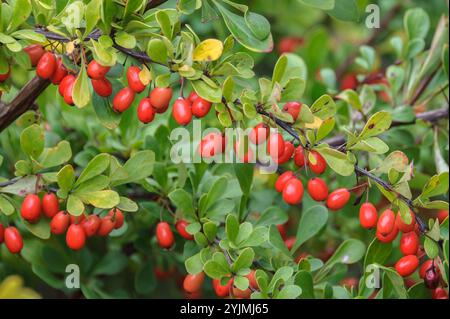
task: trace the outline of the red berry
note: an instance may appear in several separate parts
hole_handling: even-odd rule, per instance
[[[45,52],[44,48],[41,45],[37,44],[32,44],[23,49],[28,55],[30,59],[31,64],[34,68],[37,65],[40,59],[43,55]]]
[[[397,227],[398,227],[401,232],[406,233],[413,231],[415,231],[414,230],[416,226],[415,216],[413,212],[410,209],[410,214],[412,222],[409,224],[404,223],[403,221],[400,213],[397,214],[395,222]]]
[[[107,216],[111,216],[112,218],[112,220],[115,224],[114,228],[117,229],[121,228],[123,226],[125,219],[125,217],[121,210],[117,208],[114,208],[108,212]]]
[[[294,154],[294,162],[297,167],[303,167],[305,164],[305,155],[303,147],[301,145],[297,147]]]
[[[198,153],[204,158],[209,158],[214,156],[223,152],[226,144],[225,137],[219,134],[215,133],[209,133],[202,139],[199,145],[198,149]]]
[[[439,221],[440,224],[444,222],[446,218],[447,220],[449,213],[449,211],[447,210],[440,210],[437,215],[437,217]]]
[[[294,145],[290,142],[289,141],[284,143],[285,145],[285,147],[282,155],[278,157],[278,159],[274,161],[280,165],[287,163],[291,158],[293,154],[295,149]]]
[[[68,72],[66,68],[63,63],[61,58],[58,58],[56,62],[56,65],[54,73],[51,75],[50,80],[52,83],[58,85],[62,80],[68,73]]]
[[[51,218],[55,216],[60,210],[59,209],[59,202],[57,196],[53,193],[48,193],[43,196],[42,201],[42,210],[46,217]]]
[[[287,238],[287,231],[284,224],[280,224],[276,225],[276,226],[283,240],[286,240]]]
[[[135,93],[131,88],[127,87],[126,87],[122,89],[114,96],[113,103],[113,109],[116,111],[121,113],[125,111],[130,107],[133,102],[135,97]]]
[[[348,74],[343,77],[343,78],[340,86],[341,90],[352,89],[352,90],[356,89],[358,85],[358,81],[356,75],[354,74]]]
[[[99,78],[101,79],[91,79],[91,82],[94,90],[99,96],[106,97],[110,96],[113,92],[112,85],[108,79],[104,78]]]
[[[289,102],[285,104],[283,108],[283,111],[289,113],[292,117],[295,123],[299,115],[301,108],[301,106],[302,104],[298,102]]]
[[[99,216],[94,214],[90,215],[80,223],[87,237],[91,237],[97,234],[101,224],[101,220]]]
[[[198,94],[194,91],[192,91],[188,97],[188,100],[192,103],[194,103],[197,98],[199,98]]]
[[[286,182],[286,183],[283,189],[282,195],[285,202],[291,205],[296,205],[300,203],[302,201],[304,190],[302,182],[298,179],[297,178],[293,178]]]
[[[279,54],[295,52],[299,46],[300,46],[304,43],[304,39],[300,37],[283,37],[279,43],[278,46],[278,50]]]
[[[110,69],[110,67],[108,66],[103,66],[96,61],[94,60],[92,60],[88,65],[87,69],[87,73],[90,78],[93,79],[99,79],[104,78]]]
[[[320,153],[319,153],[315,151],[311,151],[310,155],[315,158],[315,163],[313,164],[310,160],[308,163],[309,167],[315,174],[320,175],[324,173],[326,169],[327,165],[325,160]]]
[[[0,74],[0,83],[1,83],[7,80],[10,76],[10,66],[8,66],[9,68],[7,73]],[[1,90],[0,92],[2,92]]]
[[[203,284],[205,277],[205,273],[201,272],[197,274],[188,274],[185,278],[183,282],[183,288],[186,292],[190,293],[194,293],[198,292]]]
[[[378,240],[384,243],[389,243],[395,240],[399,232],[398,228],[395,225],[394,228],[390,233],[384,234],[380,233],[377,229],[376,233],[376,237],[378,238]]]
[[[377,232],[378,232],[383,235],[387,235],[393,231],[394,227],[398,229],[398,227],[395,222],[395,215],[393,211],[389,209],[386,209],[380,216],[377,223]]]
[[[149,98],[152,105],[158,113],[158,111],[163,111],[163,113],[167,109],[172,98],[173,92],[171,88],[169,87],[163,88],[157,87],[155,88],[154,88],[150,94]]]
[[[433,260],[431,259],[424,261],[419,270],[419,277],[422,279],[424,279],[427,271],[434,265],[434,267],[438,269]]]
[[[350,193],[347,189],[343,188],[340,188],[330,193],[327,199],[326,204],[329,209],[333,211],[336,211],[341,209],[346,205],[350,198]]]
[[[190,102],[192,103],[192,113],[195,117],[200,118],[204,117],[208,114],[210,110],[212,105],[211,102],[205,100],[200,97],[198,97],[194,102]],[[190,101],[189,97],[187,101]]]
[[[0,244],[2,244],[4,240],[4,232],[5,230],[3,224],[0,223]]]
[[[226,285],[221,285],[221,281],[218,279],[213,279],[212,283],[213,285],[214,290],[217,296],[217,297],[222,298],[229,296],[232,284],[233,284],[233,279],[231,278],[227,283]]]
[[[30,223],[36,223],[40,218],[42,210],[42,207],[40,199],[36,194],[28,194],[22,203],[21,210],[21,217]]]
[[[69,105],[74,105],[73,96],[73,88],[75,83],[75,79],[73,82],[69,82],[66,84],[64,94],[63,93],[64,101]]]
[[[316,177],[309,180],[307,186],[308,192],[312,199],[316,201],[323,201],[327,199],[328,195],[328,188],[324,180],[321,179]]]
[[[403,277],[407,277],[414,273],[414,272],[418,267],[419,263],[419,259],[414,255],[403,256],[395,265],[395,268],[399,275]]]
[[[42,55],[42,56],[39,61],[36,68],[36,72],[39,77],[43,79],[48,79],[52,76],[56,69],[56,60],[55,56],[51,53],[47,52]]]
[[[359,217],[361,226],[366,229],[371,229],[376,227],[378,219],[378,214],[376,209],[374,205],[370,203],[367,202],[362,205],[359,212]]]
[[[420,242],[418,237],[416,233],[413,231],[412,232],[406,233],[403,234],[400,241],[400,249],[403,255],[416,255],[418,251]]]
[[[258,123],[252,130],[249,134],[249,141],[256,145],[259,145],[265,142],[269,136],[270,132],[270,128],[267,124],[263,123]]]
[[[70,223],[73,224],[81,224],[85,219],[85,215],[81,215],[77,216],[69,215],[70,219]]]
[[[105,237],[109,235],[114,229],[116,224],[112,217],[107,215],[102,218],[101,219],[100,226],[97,233],[100,236]]]
[[[58,91],[61,96],[64,97],[64,93],[68,85],[75,82],[76,78],[74,75],[70,74],[70,75],[65,76],[60,83],[58,87]]]
[[[188,240],[193,240],[194,238],[194,236],[187,232],[186,229],[186,227],[190,224],[186,221],[181,219],[177,221],[175,226],[179,234],[184,238]]]
[[[235,298],[242,299],[246,299],[250,298],[251,294],[251,290],[248,288],[244,290],[241,290],[233,285],[232,291]]]
[[[249,274],[246,277],[248,278],[250,286],[251,287],[254,289],[259,289],[259,288],[258,284],[256,280],[256,272],[255,270],[251,270]]]
[[[440,287],[433,290],[432,295],[432,299],[436,299],[434,300],[441,299],[448,299],[448,295],[447,291],[443,288]]]
[[[152,122],[155,116],[155,112],[152,106],[149,98],[145,98],[140,101],[137,112],[138,116],[138,119],[144,124]]]
[[[426,271],[424,281],[425,286],[429,289],[434,289],[438,287],[440,283],[441,280],[440,275],[435,267],[432,267]]]
[[[281,134],[277,133],[270,135],[268,142],[267,149],[269,154],[273,159],[277,159],[278,157],[282,156],[285,148],[285,143],[283,138]]]
[[[187,125],[191,122],[192,118],[192,113],[191,106],[188,100],[182,98],[178,98],[175,102],[172,109],[172,114],[174,118],[179,125]]]
[[[156,231],[156,236],[159,246],[162,248],[168,249],[172,247],[174,243],[174,236],[169,224],[166,222],[160,222],[157,224]]]
[[[66,234],[66,243],[69,248],[73,250],[79,250],[83,248],[85,244],[86,238],[86,236],[83,228],[81,225],[73,224],[69,226],[69,227]]]
[[[138,93],[142,92],[145,88],[146,87],[141,81],[139,77],[139,73],[142,71],[136,66],[130,66],[127,71],[126,78],[127,76],[128,85],[134,92]]]
[[[4,231],[4,238],[5,244],[8,249],[12,254],[16,254],[20,252],[22,250],[23,246],[23,240],[21,235],[17,229],[16,227],[7,227]]]
[[[292,171],[286,171],[278,177],[276,182],[275,185],[275,189],[279,192],[281,193],[283,191],[284,187],[288,181],[296,177]]]
[[[296,241],[296,237],[294,236],[290,236],[292,237],[289,237],[284,241],[285,245],[288,249],[289,250],[291,250],[294,246]]]
[[[62,234],[66,231],[69,226],[70,222],[70,215],[63,211],[60,211],[53,217],[50,223],[50,229],[52,234],[58,235]]]

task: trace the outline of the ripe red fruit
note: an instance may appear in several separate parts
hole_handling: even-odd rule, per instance
[[[200,290],[205,278],[205,273],[201,272],[197,274],[188,274],[185,278],[183,282],[183,288],[186,292],[191,293],[195,293],[199,291]]]
[[[70,222],[70,215],[63,211],[60,211],[53,217],[50,223],[50,229],[52,234],[58,235],[62,234],[66,231],[69,226]]]
[[[340,90],[352,89],[356,89],[358,85],[358,81],[356,75],[354,74],[347,74],[342,78],[340,88],[342,89]]]
[[[82,226],[85,233],[87,237],[91,237],[98,233],[101,223],[101,219],[97,216],[99,215],[92,214],[94,215],[89,215],[87,218],[82,221],[80,225]]]
[[[39,77],[43,79],[49,79],[55,71],[56,69],[56,60],[55,56],[51,53],[47,52],[42,55],[42,56],[39,61],[36,68],[36,72]]]
[[[158,243],[161,248],[170,249],[174,243],[174,236],[169,224],[166,222],[160,222],[157,224],[156,231],[156,236]]]
[[[259,289],[258,283],[257,283],[255,275],[256,274],[256,270],[251,270],[249,274],[246,277],[248,278],[250,286],[251,287],[254,289]]]
[[[278,46],[278,52],[281,54],[286,53],[290,53],[296,51],[296,49],[304,43],[304,39],[300,37],[283,37],[279,43]]]
[[[292,237],[289,237],[284,241],[285,245],[288,249],[289,250],[291,250],[293,247],[296,241],[296,237],[294,236],[290,236]]]
[[[163,112],[167,109],[172,98],[173,92],[171,88],[169,87],[163,88],[157,87],[155,88],[154,88],[150,94],[149,98],[152,105],[158,113],[158,111],[162,111]]]
[[[249,141],[256,145],[257,145],[261,144],[265,142],[269,136],[270,132],[270,128],[267,124],[263,123],[259,123],[253,128],[249,134]]]
[[[10,76],[10,65],[7,73],[0,74],[0,83],[1,83],[7,80]]]
[[[223,135],[215,133],[209,133],[202,139],[199,145],[198,149],[198,153],[204,158],[209,158],[221,153],[224,151],[226,143],[225,138]]]
[[[297,147],[294,154],[294,162],[297,167],[303,167],[305,164],[305,156],[303,147],[301,145]]]
[[[44,48],[41,45],[37,44],[32,44],[23,49],[28,55],[30,59],[31,64],[34,68],[37,65],[40,59],[45,52]]]
[[[232,291],[235,298],[242,299],[246,299],[250,298],[251,294],[251,290],[248,288],[244,290],[241,290],[233,285]]]
[[[74,75],[70,74],[70,75],[65,76],[60,83],[58,87],[58,91],[61,96],[64,97],[64,93],[68,85],[75,82],[76,78]]]
[[[42,201],[42,208],[43,212],[46,217],[51,218],[55,216],[59,211],[59,204],[57,196],[53,193],[48,193],[43,196]]]
[[[287,236],[287,231],[284,224],[280,224],[276,225],[276,226],[279,232],[282,239],[285,240],[286,240]]]
[[[130,66],[127,71],[126,78],[127,76],[128,85],[134,92],[138,93],[142,92],[145,88],[146,87],[141,81],[139,77],[139,73],[142,71],[136,66]]]
[[[186,99],[180,98],[175,101],[175,102],[172,109],[172,114],[176,122],[180,125],[187,125],[191,122],[192,118],[192,112],[190,103]]]
[[[291,158],[293,154],[295,149],[294,145],[290,142],[289,141],[284,143],[285,145],[285,147],[282,155],[278,157],[279,158],[275,160],[276,163],[280,165],[287,163]]]
[[[108,212],[107,216],[111,216],[112,218],[112,220],[115,224],[114,228],[117,229],[121,228],[123,226],[125,219],[125,217],[121,210],[117,208],[114,208]]]
[[[194,238],[194,236],[187,232],[186,229],[186,227],[190,224],[185,220],[181,219],[176,222],[175,226],[179,234],[184,238],[188,240],[193,240]]]
[[[282,192],[284,187],[288,181],[295,177],[294,173],[291,171],[287,171],[283,173],[277,178],[277,180],[275,184],[275,189],[279,192],[281,193]]]
[[[68,82],[65,88],[63,95],[64,101],[69,105],[74,105],[73,96],[73,88],[75,83],[75,79],[73,82]]]
[[[376,227],[378,219],[378,215],[377,211],[375,207],[372,203],[366,202],[361,207],[359,213],[359,217],[361,226],[366,229],[371,229]]]
[[[448,218],[449,212],[448,210],[440,210],[437,215],[437,217],[439,221],[440,224],[444,222],[443,221]]]
[[[383,235],[387,235],[393,231],[394,227],[398,229],[398,227],[396,224],[395,219],[395,215],[393,211],[389,209],[386,209],[380,216],[377,223],[377,232],[378,232]]]
[[[69,215],[70,219],[70,223],[73,224],[81,224],[85,219],[85,215],[81,215],[77,216]]]
[[[443,288],[440,287],[433,290],[432,295],[432,299],[448,299],[448,295],[447,291]]]
[[[376,237],[378,238],[378,240],[384,243],[389,243],[395,240],[399,232],[398,228],[395,225],[394,228],[390,233],[384,234],[380,233],[377,229],[376,233]]]
[[[286,182],[286,183],[283,189],[282,195],[285,202],[291,205],[295,205],[299,204],[302,200],[304,192],[303,184],[300,180],[296,178],[293,178]]]
[[[283,108],[283,111],[289,113],[292,117],[294,121],[295,122],[298,118],[301,108],[301,106],[302,104],[298,102],[289,102],[285,104]]]
[[[91,79],[91,82],[94,90],[99,96],[106,97],[110,96],[113,92],[112,85],[108,79],[104,78],[99,78],[101,79]]]
[[[144,124],[152,122],[155,116],[155,112],[152,106],[149,98],[145,98],[140,101],[137,112],[138,116],[138,119]]]
[[[93,79],[99,79],[104,78],[110,69],[110,67],[108,66],[103,66],[96,61],[94,60],[92,60],[88,65],[87,69],[87,73],[90,78]]]
[[[397,214],[395,222],[397,227],[398,227],[401,232],[406,233],[413,231],[414,231],[416,224],[415,216],[413,212],[410,209],[410,214],[412,222],[409,224],[407,224],[402,220],[401,215],[400,213]]]
[[[67,69],[64,65],[61,58],[58,58],[56,62],[56,65],[54,73],[51,75],[50,80],[53,84],[58,85],[62,80],[68,73]]]
[[[4,240],[4,229],[5,231],[3,224],[0,223],[0,244],[2,244]]]
[[[403,277],[407,277],[414,273],[414,272],[418,267],[419,263],[419,259],[414,255],[403,256],[400,260],[399,259],[395,265],[395,268],[399,275]]]
[[[212,283],[213,285],[214,290],[217,296],[217,297],[222,298],[229,296],[232,284],[233,284],[233,279],[230,279],[226,285],[221,285],[221,281],[218,279],[213,279]]]
[[[309,180],[307,186],[308,192],[312,199],[316,201],[323,201],[327,199],[328,195],[328,188],[324,180],[316,177]]]
[[[420,242],[418,237],[416,233],[413,231],[412,232],[406,233],[403,234],[400,241],[400,249],[403,255],[416,255],[418,251]]]
[[[285,148],[285,143],[283,138],[281,134],[279,133],[275,133],[270,136],[268,142],[267,149],[269,154],[273,159],[277,159],[278,157],[282,156]]]
[[[431,259],[424,261],[419,270],[419,277],[422,279],[424,279],[427,271],[432,267],[434,263],[434,267],[438,270],[437,266],[435,265],[433,260]]]
[[[199,98],[199,95],[194,91],[192,91],[189,95],[187,99],[192,103],[194,103],[197,98]]]
[[[314,165],[311,161],[308,161],[309,168],[316,174],[319,175],[323,174],[325,172],[327,165],[325,160],[320,153],[319,153],[315,151],[311,151],[311,156],[314,157],[315,161]]]
[[[28,194],[22,203],[21,210],[21,217],[30,223],[36,223],[40,218],[42,210],[42,207],[40,199],[36,194]]]
[[[248,149],[245,149],[245,144],[244,142],[241,150],[241,141],[237,141],[234,146],[234,149],[237,156],[238,161],[242,163],[248,163],[253,161],[254,159],[254,154],[252,149],[248,147]]]
[[[190,102],[192,103],[192,113],[195,117],[200,118],[201,118],[207,115],[211,109],[212,103],[200,97],[198,97],[194,102]],[[190,101],[189,97],[187,101]]]
[[[328,199],[327,197],[326,205],[330,210],[335,211],[342,209],[347,203],[349,201],[350,197],[350,193],[347,189],[343,188],[341,188],[336,190],[329,194]]]
[[[12,227],[7,227],[4,231],[4,240],[5,244],[9,251],[13,254],[20,253],[23,247],[23,240],[21,235],[17,229],[16,227],[10,226]]]
[[[434,289],[438,287],[440,283],[441,280],[440,275],[436,269],[432,267],[426,271],[424,281],[425,286],[429,289]]]
[[[114,96],[113,103],[113,109],[116,111],[121,113],[125,111],[130,107],[133,102],[135,97],[135,93],[131,88],[127,87],[126,87],[122,89]]]
[[[86,238],[86,236],[83,228],[81,225],[73,224],[69,226],[69,227],[66,234],[66,243],[69,248],[73,250],[79,250],[83,248],[85,244]]]
[[[101,219],[100,226],[97,233],[100,236],[105,237],[109,235],[113,230],[115,228],[115,224],[116,224],[112,217],[107,215],[102,218]]]

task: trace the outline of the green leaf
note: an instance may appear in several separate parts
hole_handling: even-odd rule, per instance
[[[14,213],[15,209],[13,205],[10,202],[7,197],[1,194],[0,195],[0,212],[8,216]]]
[[[426,37],[427,34],[430,27],[430,20],[427,13],[421,8],[413,8],[415,9],[410,9],[405,13],[404,18],[404,27],[406,31],[407,35],[410,40],[418,38],[422,39]]]
[[[107,209],[112,208],[118,205],[120,201],[120,198],[117,192],[110,190],[99,190],[101,191],[83,192],[75,192],[74,195],[81,199],[84,203],[89,204],[98,208],[102,208]]]
[[[366,139],[373,136],[376,136],[384,132],[390,128],[392,121],[392,117],[391,113],[384,111],[380,111],[371,116],[359,136],[360,139]]]
[[[338,98],[348,103],[351,107],[355,109],[355,110],[362,111],[362,104],[360,100],[359,95],[354,91],[350,89],[347,89],[342,92],[336,96]]]
[[[299,2],[312,7],[323,10],[332,10],[335,6],[335,0],[298,0]]]
[[[29,231],[35,236],[41,239],[45,240],[50,238],[50,225],[48,221],[43,218],[41,218],[37,223],[33,224],[24,221],[24,224],[28,231]]]
[[[179,1],[178,2],[178,8],[183,14],[187,15],[192,14],[195,10],[199,9],[202,5],[202,1],[200,0],[181,0]]]
[[[57,177],[57,182],[60,189],[58,192],[58,196],[63,197],[61,198],[66,198],[68,193],[72,188],[75,182],[75,173],[73,167],[70,165],[66,165],[58,172]]]
[[[129,49],[132,49],[136,47],[136,38],[132,35],[122,31],[119,31],[115,36],[115,42],[122,47]]]
[[[247,25],[252,32],[254,36],[258,39],[262,41],[263,40],[270,36],[270,24],[268,20],[263,16],[259,14],[248,11],[245,14],[245,21]]]
[[[437,243],[433,240],[427,237],[426,236],[424,243],[424,248],[427,255],[430,259],[433,259],[438,257],[439,253],[439,247]]]
[[[255,225],[262,226],[266,226],[283,224],[288,221],[288,216],[286,212],[286,211],[279,207],[275,206],[271,206],[271,207],[266,208],[261,214]]]
[[[277,250],[278,250],[287,256],[291,257],[291,254],[287,248],[280,234],[276,225],[271,225],[269,229],[269,236],[268,240],[270,245]]]
[[[128,174],[126,178],[119,177],[118,179],[111,178],[111,182],[112,186],[116,186],[129,183],[135,183],[149,176],[153,173],[154,164],[155,160],[155,155],[153,151],[147,150],[136,152],[124,165],[123,168]],[[139,167],[139,169],[135,168]]]
[[[67,210],[71,215],[76,216],[80,216],[84,211],[84,205],[80,198],[78,196],[74,195],[69,195],[67,201]]]
[[[87,75],[86,66],[83,64],[73,86],[73,90],[72,94],[74,103],[78,108],[82,108],[86,106],[91,100],[91,91],[89,87],[89,80]]]
[[[137,203],[127,197],[120,196],[120,201],[116,208],[118,208],[123,211],[130,212],[134,212],[138,211],[139,207]]]
[[[84,38],[93,30],[97,23],[100,18],[100,12],[102,5],[102,1],[100,0],[92,0],[87,4],[85,14],[86,25],[83,38]]]
[[[220,279],[223,277],[230,275],[230,270],[225,257],[222,253],[215,253],[213,256],[213,260],[210,260],[205,263],[203,268],[205,273],[210,277],[214,279]]]
[[[220,87],[213,88],[202,80],[197,80],[195,81],[191,81],[191,83],[195,91],[198,95],[204,99],[213,103],[221,103],[222,101],[222,91]]]
[[[296,251],[300,246],[315,235],[326,225],[328,218],[328,210],[324,206],[320,205],[310,207],[303,212],[298,226],[295,244],[291,251]]]
[[[327,13],[333,17],[339,20],[345,21],[356,22],[359,20],[359,11],[357,2],[354,0],[337,0],[339,1],[335,1],[335,5],[333,9],[332,10],[328,10]]]
[[[208,192],[205,203],[201,209],[204,213],[206,211],[216,203],[218,199],[220,199],[225,192],[227,188],[228,182],[226,178],[224,177],[219,177],[213,184]]]
[[[240,269],[250,268],[253,262],[255,255],[255,254],[252,248],[247,248],[243,250],[242,251],[232,266],[233,273],[237,273]]]
[[[93,275],[107,275],[111,276],[120,273],[126,267],[128,263],[128,259],[125,255],[118,251],[110,251],[97,263],[93,271]]]
[[[300,296],[300,299],[313,299],[315,298],[314,291],[314,285],[312,276],[310,272],[309,271],[301,270],[296,275],[294,281],[295,284],[301,288],[302,292]]]
[[[317,142],[324,139],[325,138],[332,132],[335,126],[335,119],[331,117],[331,118],[326,119],[320,126],[317,132],[316,137],[316,142]]]
[[[320,148],[314,149],[321,154],[324,158],[331,169],[340,175],[345,176],[350,176],[354,171],[354,163],[350,161],[350,159],[347,154],[341,152],[337,150],[327,147],[322,147]]]
[[[72,157],[72,153],[70,143],[66,141],[60,141],[55,147],[51,148],[45,148],[39,159],[40,164],[44,167],[47,168],[58,166],[68,161]]]
[[[236,164],[232,166],[234,167],[235,174],[238,180],[242,191],[244,195],[249,195],[250,193],[251,188],[253,179],[253,167],[252,165],[242,164]]]
[[[193,206],[193,199],[191,194],[182,189],[177,189],[173,191],[172,191],[168,196],[172,203],[185,214],[194,215],[195,215],[195,210]]]
[[[77,180],[75,184],[75,186],[77,186],[86,181],[92,178],[101,174],[108,169],[110,161],[110,155],[106,153],[101,153],[94,157],[87,165],[81,173]]]
[[[156,14],[156,19],[159,25],[164,36],[170,39],[172,38],[172,27],[170,19],[168,15],[165,11],[161,10],[158,10]]]
[[[323,95],[317,99],[313,104],[310,109],[313,114],[318,117],[324,120],[334,116],[336,113],[336,105],[332,97],[328,95]]]
[[[7,28],[7,32],[11,32],[17,29],[21,24],[25,22],[31,13],[32,9],[32,6],[30,0],[17,0],[13,2],[14,6],[11,18],[9,24]]]
[[[40,156],[44,149],[44,131],[38,124],[33,124],[22,131],[20,138],[20,142],[22,150],[29,156],[36,159]]]
[[[198,253],[194,255],[185,260],[185,265],[186,271],[190,274],[197,274],[203,271],[203,263],[201,257],[201,253]]]
[[[302,293],[302,289],[299,287],[295,285],[287,285],[283,287],[277,295],[275,299],[295,299],[301,295]]]
[[[226,221],[226,230],[227,238],[232,242],[234,242],[236,239],[239,232],[239,224],[238,220],[236,216],[231,214],[227,216]]]
[[[147,48],[147,53],[152,60],[158,63],[167,64],[168,59],[168,55],[167,48],[165,44],[162,40],[155,38],[154,38],[149,41]]]

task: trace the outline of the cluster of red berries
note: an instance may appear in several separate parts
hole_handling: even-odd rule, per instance
[[[194,115],[197,118],[202,118],[208,114],[211,108],[212,103],[200,97],[193,90],[187,99],[181,97],[177,99],[173,105],[172,111],[172,115],[176,122],[180,125],[188,125],[191,121]]]
[[[175,240],[173,232],[170,226],[167,222],[158,222],[156,229],[156,235],[157,241],[160,247],[166,249],[170,249],[174,244]],[[189,224],[186,220],[180,219],[174,224],[177,231],[184,239],[189,240],[193,240],[194,236],[187,232],[186,228]]]

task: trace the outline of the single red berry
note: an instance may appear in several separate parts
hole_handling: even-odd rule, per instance
[[[70,219],[70,224],[81,224],[85,219],[85,215],[81,214],[83,215],[76,216],[72,215],[69,215]]]
[[[285,104],[283,108],[283,111],[289,113],[292,117],[294,121],[295,122],[298,118],[299,114],[301,110],[301,106],[302,104],[298,102],[289,102]]]
[[[293,178],[296,178],[293,172],[291,171],[287,171],[283,173],[277,178],[277,180],[275,184],[275,189],[279,192],[281,193],[286,183]]]
[[[73,96],[73,90],[75,82],[75,80],[72,82],[68,82],[66,85],[65,90],[63,96],[65,103],[69,105],[74,105]]]
[[[121,210],[117,208],[114,208],[108,212],[107,216],[111,216],[113,221],[115,224],[114,228],[117,229],[121,228],[123,226],[125,219],[125,217]]]
[[[81,225],[73,224],[69,226],[69,227],[66,234],[66,243],[69,248],[73,250],[79,250],[83,248],[85,244],[86,238],[86,236],[83,228]]]
[[[377,229],[376,234],[376,236],[379,241],[385,243],[389,243],[395,240],[399,232],[398,228],[395,225],[394,228],[390,233],[384,234],[380,233]]]
[[[278,157],[278,158],[275,162],[280,165],[287,163],[292,157],[293,153],[294,155],[295,148],[293,144],[290,142],[288,141],[284,143],[285,145],[285,147],[282,155]]]
[[[113,103],[113,109],[116,111],[121,113],[125,111],[130,107],[133,102],[135,97],[135,93],[131,88],[127,87],[126,87],[122,89],[114,96]]]
[[[42,210],[42,207],[40,198],[35,194],[28,194],[22,203],[21,210],[21,214],[22,218],[30,223],[35,223],[40,219]]]
[[[51,218],[55,216],[60,210],[59,209],[59,202],[57,196],[53,193],[48,193],[43,196],[42,201],[42,208],[43,212],[46,217]]]
[[[192,118],[192,111],[191,106],[188,100],[182,98],[178,98],[175,102],[172,109],[172,114],[176,122],[180,125],[187,125],[191,122]]]
[[[160,111],[164,112],[167,109],[172,98],[173,93],[172,88],[168,87],[164,88],[159,87],[155,87],[150,94],[149,98],[152,105],[155,109],[156,112]]]
[[[419,263],[419,259],[414,255],[403,256],[400,260],[399,259],[395,265],[395,268],[399,275],[403,277],[407,277],[414,273],[415,271],[418,267]]]
[[[104,78],[110,69],[110,67],[108,66],[103,66],[96,61],[94,60],[92,60],[88,65],[87,69],[87,73],[90,78],[93,79],[99,79]]]
[[[94,214],[90,215],[80,223],[87,237],[91,237],[97,234],[101,224],[101,220],[99,216]]]
[[[144,124],[152,122],[155,116],[155,112],[152,106],[149,98],[143,98],[140,102],[137,110],[138,118]]]
[[[70,222],[70,215],[63,211],[60,211],[53,217],[50,223],[50,229],[52,234],[58,235],[62,234],[66,231],[69,226]]]
[[[194,103],[197,98],[199,98],[199,95],[194,91],[193,91],[189,94],[188,99],[191,103]]]
[[[361,226],[366,229],[371,229],[376,227],[378,219],[378,214],[376,208],[372,203],[366,202],[361,207],[359,213],[359,217]]]
[[[190,224],[185,220],[181,219],[176,222],[175,226],[179,234],[184,238],[188,240],[193,240],[194,238],[194,236],[187,232],[186,227]]]
[[[116,224],[112,217],[107,215],[101,218],[100,226],[97,233],[100,236],[105,237],[109,235],[114,229]]]
[[[400,241],[400,249],[403,255],[416,255],[418,251],[420,242],[418,237],[416,233],[414,231],[407,233],[403,233],[403,234]]]
[[[10,66],[7,67],[9,67],[8,72],[1,74],[0,75],[0,83],[1,83],[7,80],[10,76]]]
[[[10,226],[12,227],[7,227],[4,231],[4,241],[6,246],[10,252],[10,253],[15,254],[20,253],[23,247],[23,241],[22,237],[20,233],[16,227]]]
[[[299,46],[300,47],[304,42],[304,39],[300,37],[294,37],[290,36],[292,37],[283,37],[279,43],[278,46],[278,50],[279,54],[290,53],[295,52]]]
[[[428,259],[422,264],[419,270],[419,276],[421,279],[425,279],[426,272],[431,268],[435,268],[436,272],[440,273],[438,266],[437,268],[436,262],[432,259]]]
[[[333,211],[337,211],[341,209],[346,205],[350,198],[350,192],[345,188],[340,188],[330,193],[327,199],[326,204],[329,209]]]
[[[192,113],[195,117],[200,118],[201,118],[207,115],[211,109],[212,103],[200,97],[198,97],[194,102],[190,102],[192,103]],[[190,101],[189,97],[187,101]]]
[[[296,241],[296,237],[295,236],[291,236],[289,237],[284,241],[285,245],[288,249],[289,250],[291,250],[294,246]]]
[[[232,289],[233,295],[235,298],[240,299],[249,299],[251,295],[251,290],[248,288],[244,290],[242,290],[238,288],[233,285]]]
[[[217,297],[222,298],[229,296],[230,292],[233,282],[233,278],[230,278],[226,285],[221,285],[221,283],[220,279],[213,279],[212,284]]]
[[[429,289],[436,289],[439,285],[441,280],[440,275],[437,271],[435,267],[431,267],[431,268],[427,270],[425,275],[424,282],[425,286]]]
[[[386,209],[380,216],[377,223],[377,231],[381,234],[386,235],[392,232],[395,226],[398,230],[398,226],[395,221],[395,215],[393,211],[389,209]]]
[[[41,45],[37,44],[33,44],[24,48],[24,50],[28,55],[30,59],[31,64],[34,68],[37,65],[41,57],[45,54],[45,50],[44,49]]]
[[[173,246],[174,242],[174,236],[169,224],[166,222],[160,222],[157,224],[156,231],[156,236],[158,243],[161,248],[169,249]]]
[[[432,299],[436,299],[434,300],[441,299],[448,299],[448,295],[447,291],[443,288],[440,287],[433,290],[432,295]]]
[[[143,84],[140,79],[139,74],[141,71],[139,67],[135,66],[130,66],[127,71],[126,78],[127,76],[128,85],[134,92],[139,93],[143,91],[145,89],[146,85]]]
[[[249,141],[256,145],[259,145],[265,142],[269,136],[270,132],[270,128],[267,124],[263,123],[259,123],[253,128],[249,134]]]
[[[198,292],[203,284],[205,277],[205,273],[201,272],[197,274],[188,274],[185,278],[183,282],[183,288],[186,292],[190,293],[194,293]]]
[[[439,221],[440,225],[442,223],[448,218],[449,212],[448,210],[440,210],[437,215],[437,217]]]
[[[66,76],[65,76],[60,83],[58,87],[58,91],[61,96],[64,97],[64,93],[68,85],[75,82],[76,78],[74,75],[70,74]]]
[[[285,240],[287,239],[287,232],[286,228],[284,224],[280,224],[276,225],[276,226],[279,232],[282,239]]]
[[[325,160],[321,154],[315,151],[311,151],[310,155],[313,157],[314,157],[315,163],[313,163],[310,161],[308,161],[309,168],[315,173],[315,174],[320,175],[324,173],[327,167],[326,161]]]
[[[328,195],[328,188],[324,180],[316,177],[315,178],[311,178],[308,182],[307,186],[308,192],[312,199],[316,201],[323,201],[327,199]]]
[[[107,97],[111,95],[113,91],[111,82],[107,79],[105,78],[101,78],[99,79],[91,79],[91,84],[92,82],[93,89],[98,95],[103,97]]]
[[[395,222],[397,226],[401,232],[406,233],[413,231],[415,231],[414,230],[416,226],[416,222],[414,213],[410,210],[409,212],[411,217],[411,223],[409,224],[407,224],[404,222],[403,221],[400,213],[397,214]]]
[[[47,52],[42,55],[42,56],[39,61],[36,68],[36,72],[39,77],[43,79],[48,79],[52,76],[56,69],[56,60],[55,56],[51,53]]]
[[[50,80],[53,84],[58,85],[62,80],[68,73],[67,69],[64,65],[61,58],[58,58],[56,62],[56,65],[54,73],[51,75]]]
[[[297,178],[293,178],[286,182],[286,183],[283,189],[282,195],[285,202],[291,205],[296,205],[300,203],[302,201],[304,190],[302,182],[298,179]]]
[[[305,164],[305,155],[303,147],[300,144],[296,149],[294,155],[294,162],[297,167],[303,167]]]
[[[199,145],[198,149],[198,153],[204,158],[209,158],[221,153],[224,151],[226,143],[225,138],[223,135],[215,133],[209,133],[202,139]]]
[[[341,90],[352,89],[352,90],[356,89],[358,85],[358,81],[356,75],[354,74],[348,74],[343,77],[343,78],[340,86]]]
[[[267,147],[268,153],[273,159],[277,159],[279,157],[283,155],[285,148],[285,143],[283,138],[281,134],[279,133],[274,133],[276,134],[272,134],[269,138]]]
[[[259,289],[259,287],[256,278],[256,272],[255,270],[251,270],[249,274],[246,277],[248,278],[250,286],[251,287],[254,289]]]

